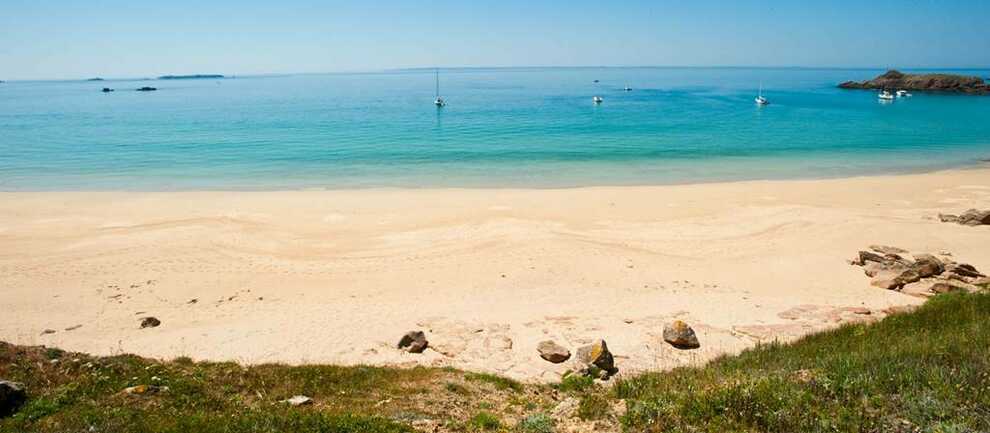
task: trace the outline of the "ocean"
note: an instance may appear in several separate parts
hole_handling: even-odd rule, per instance
[[[441,92],[448,106],[434,107],[434,70],[407,70],[367,73],[245,77],[195,80],[20,81],[0,83],[0,191],[97,190],[257,190],[389,187],[500,187],[541,188],[604,185],[640,185],[766,179],[822,178],[925,171],[971,165],[990,158],[990,97],[919,93],[883,104],[874,92],[837,89],[839,81],[869,79],[884,71],[863,69],[629,68],[440,69]],[[760,85],[772,104],[760,107],[753,102]],[[988,70],[953,70],[960,74],[988,76]],[[142,86],[158,87],[156,92],[136,92]],[[601,105],[591,102],[595,95],[603,97]]]

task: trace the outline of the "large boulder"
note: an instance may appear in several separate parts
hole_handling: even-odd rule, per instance
[[[896,290],[901,288],[908,284],[921,280],[920,274],[913,267],[900,267],[879,271],[873,278],[870,283],[873,286],[889,290]]]
[[[680,320],[676,320],[665,325],[663,331],[663,338],[666,342],[679,349],[694,349],[700,347],[695,331],[686,323]]]
[[[912,267],[918,274],[921,278],[925,278],[941,274],[945,270],[944,265],[938,258],[930,254],[919,254],[914,256],[915,260]]]
[[[398,348],[410,353],[422,353],[427,348],[429,344],[423,331],[409,331],[400,340],[397,346]]]
[[[540,355],[543,359],[552,363],[562,363],[568,360],[571,356],[570,350],[552,341],[548,340],[539,343],[537,349]]]
[[[0,380],[0,417],[5,417],[10,415],[17,411],[23,404],[26,401],[27,397],[23,384],[4,380]]]
[[[614,364],[614,358],[609,350],[605,341],[600,339],[588,345],[578,348],[576,354],[577,360],[579,364],[578,372],[583,374],[590,375],[597,369],[601,378],[606,378],[618,371]]]

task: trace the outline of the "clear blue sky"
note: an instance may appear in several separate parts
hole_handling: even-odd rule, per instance
[[[431,66],[727,65],[875,67],[990,67],[990,0],[887,0],[865,1],[703,0],[433,1],[201,0],[3,0],[0,6],[0,79],[82,78],[87,77],[137,77],[187,73],[243,74],[348,71]]]

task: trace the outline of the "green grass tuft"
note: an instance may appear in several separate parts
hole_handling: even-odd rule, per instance
[[[550,416],[544,413],[537,413],[525,417],[517,424],[516,429],[517,431],[525,433],[554,433],[555,429],[555,420]]]
[[[585,391],[594,386],[594,379],[591,377],[578,374],[569,374],[564,376],[560,383],[555,386],[559,391],[571,393]]]
[[[480,411],[468,421],[468,425],[472,430],[479,431],[493,431],[499,429],[501,426],[501,422],[497,416],[487,411]]]
[[[466,373],[464,376],[466,380],[492,384],[496,389],[503,390],[521,391],[524,388],[520,382],[508,378],[486,373]]]

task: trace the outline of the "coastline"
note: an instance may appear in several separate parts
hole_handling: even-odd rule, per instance
[[[534,347],[549,338],[572,348],[596,338],[606,339],[622,374],[697,363],[777,338],[788,340],[850,320],[865,320],[842,313],[846,307],[868,308],[876,318],[888,307],[918,304],[924,300],[872,287],[860,269],[844,263],[869,244],[887,244],[918,251],[947,251],[980,269],[990,268],[990,230],[939,223],[937,213],[990,207],[990,167],[985,165],[920,174],[867,176],[833,179],[749,181],[648,186],[613,186],[554,189],[445,188],[243,192],[1,192],[0,198],[0,301],[9,311],[0,318],[0,339],[19,344],[42,344],[97,354],[130,352],[145,356],[264,362],[450,366],[542,382],[557,380],[567,367],[540,361]],[[675,318],[686,320],[699,333],[702,349],[678,352],[660,339],[663,322]],[[417,356],[392,349],[399,336],[412,328],[425,330],[434,349]],[[143,315],[159,317],[162,327],[138,329]]]

